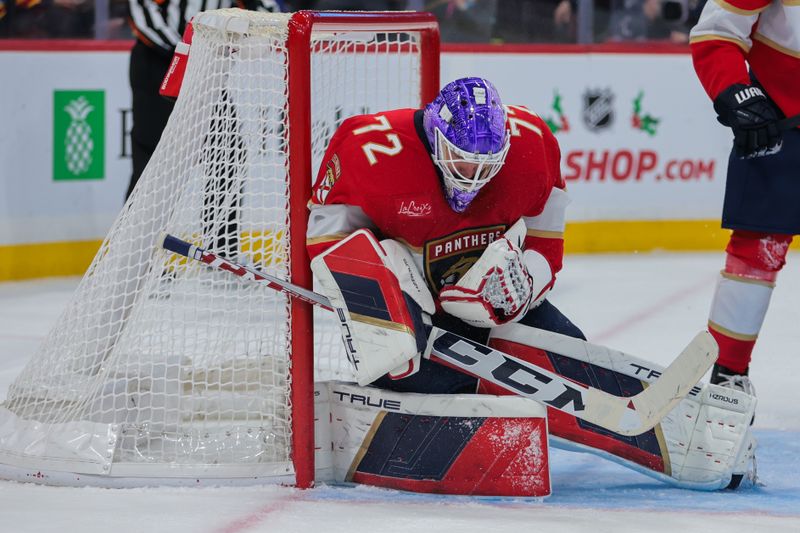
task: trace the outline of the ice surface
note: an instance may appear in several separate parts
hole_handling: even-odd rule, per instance
[[[173,488],[113,490],[57,488],[0,481],[0,533],[65,531],[86,533],[165,532],[326,532],[482,532],[649,532],[800,532],[800,410],[795,395],[800,374],[800,310],[796,295],[800,293],[800,258],[793,252],[781,274],[750,370],[760,396],[755,427],[760,442],[758,466],[763,486],[711,493],[675,489],[594,456],[551,450],[553,496],[540,502],[420,495],[363,487],[321,487],[307,492],[285,487],[179,489]],[[705,324],[717,274],[722,266],[722,253],[699,254],[643,254],[568,256],[551,300],[595,341],[667,365]],[[0,284],[0,399],[55,320],[77,284],[77,278]]]

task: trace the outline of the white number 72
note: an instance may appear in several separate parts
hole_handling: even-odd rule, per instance
[[[361,147],[371,165],[377,164],[377,159],[376,154],[379,153],[389,156],[393,156],[398,154],[402,151],[403,147],[399,137],[396,133],[387,133],[386,137],[389,143],[388,145],[372,141],[364,144]],[[372,124],[353,130],[353,134],[357,135],[373,131],[390,131],[392,127],[385,116],[379,115],[375,117],[377,124]]]

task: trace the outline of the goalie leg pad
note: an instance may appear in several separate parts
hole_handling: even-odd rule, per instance
[[[429,395],[392,392],[333,382],[330,386],[331,417],[334,458],[334,476],[336,480],[415,492],[429,493],[517,497],[544,497],[551,493],[548,457],[547,424],[544,407],[532,400],[516,397],[498,397],[478,395]]]
[[[619,435],[554,409],[548,409],[549,430],[555,447],[596,454],[674,486],[700,490],[726,489],[736,475],[754,479],[754,459],[755,441],[750,430],[750,421],[755,410],[756,398],[743,392],[714,385],[698,384],[659,424],[649,431],[634,437]],[[493,331],[490,345],[576,381],[616,395],[629,396],[641,392],[646,385],[659,377],[664,367],[610,349],[606,354],[607,359],[592,361],[550,353],[535,347],[535,335],[527,334],[524,324],[510,324]],[[482,383],[480,390],[484,392],[501,393]]]

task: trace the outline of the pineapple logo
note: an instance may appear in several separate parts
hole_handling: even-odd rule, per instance
[[[83,174],[89,169],[92,159],[92,153],[94,146],[91,136],[92,128],[86,121],[87,117],[94,109],[82,95],[79,98],[70,102],[64,109],[70,116],[72,120],[67,129],[65,141],[66,149],[66,161],[67,169],[76,176]]]
[[[54,91],[54,142],[53,146],[54,180],[81,180],[104,179],[104,91]]]

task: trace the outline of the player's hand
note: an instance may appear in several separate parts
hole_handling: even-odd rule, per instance
[[[732,128],[734,135],[734,143],[737,154],[741,157],[755,157],[775,153],[780,150],[782,137],[778,124],[780,117],[778,110],[771,100],[767,97],[759,87],[735,83],[720,93],[714,101],[714,108],[718,114],[718,120],[724,125]]]

